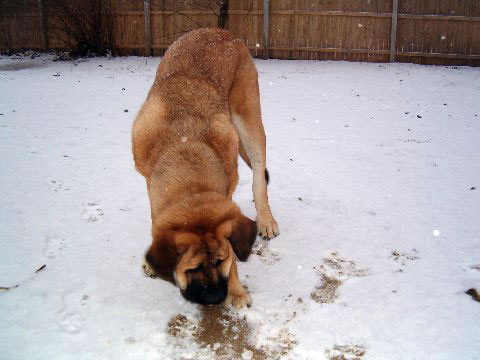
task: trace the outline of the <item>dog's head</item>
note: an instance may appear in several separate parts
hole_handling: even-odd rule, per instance
[[[256,223],[238,212],[235,216],[222,220],[215,224],[193,223],[189,226],[178,229],[158,226],[152,227],[153,242],[146,255],[146,261],[150,268],[161,278],[177,285],[182,295],[189,301],[202,304],[216,304],[225,300],[228,290],[228,280],[232,263],[235,259],[235,255],[242,261],[246,261],[249,256],[257,234]]]

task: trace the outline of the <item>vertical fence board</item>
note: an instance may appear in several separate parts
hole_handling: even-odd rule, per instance
[[[150,4],[150,0],[144,0],[144,24],[145,30],[144,28],[145,34],[145,55],[147,56],[151,56],[152,37],[151,36],[151,25]]]
[[[398,0],[392,0],[392,9],[391,28],[390,49],[390,62],[394,62],[395,60],[396,43],[397,35],[398,12]]]
[[[44,10],[43,1],[44,0],[37,0],[39,16],[39,22],[42,35],[43,49],[44,51],[48,50],[48,32],[46,15]]]

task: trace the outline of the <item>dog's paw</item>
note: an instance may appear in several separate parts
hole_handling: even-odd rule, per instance
[[[237,308],[238,309],[240,309],[246,306],[249,307],[251,306],[251,299],[248,293],[243,288],[240,290],[229,290],[228,293],[225,303],[226,306],[233,306]]]
[[[157,273],[153,270],[146,260],[144,258],[142,265],[143,271],[145,276],[152,278],[157,278],[159,277]]]
[[[262,238],[267,239],[272,239],[278,235],[280,234],[280,232],[277,224],[273,217],[271,215],[267,217],[258,217],[257,222],[258,233]]]

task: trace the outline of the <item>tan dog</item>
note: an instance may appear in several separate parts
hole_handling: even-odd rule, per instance
[[[229,33],[220,29],[201,29],[189,33],[179,39],[168,49],[158,68],[155,81],[133,125],[133,154],[137,170],[146,178],[151,207],[153,242],[146,255],[145,270],[177,285],[185,298],[194,302],[208,304],[224,301],[239,308],[250,304],[250,298],[238,279],[235,256],[246,262],[258,232],[264,237],[272,238],[280,233],[268,205],[265,161],[265,136],[261,117],[257,71],[247,48]],[[238,182],[237,161],[239,153],[253,171],[253,192],[257,215],[257,224],[243,215],[237,205],[232,202],[232,195]]]

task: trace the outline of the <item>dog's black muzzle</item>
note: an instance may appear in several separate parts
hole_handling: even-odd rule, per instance
[[[209,304],[217,304],[223,302],[226,298],[228,291],[228,284],[226,280],[220,277],[216,285],[206,285],[202,284],[198,281],[192,281],[187,288],[187,289],[181,292],[184,298],[190,301],[195,303],[208,305]]]

